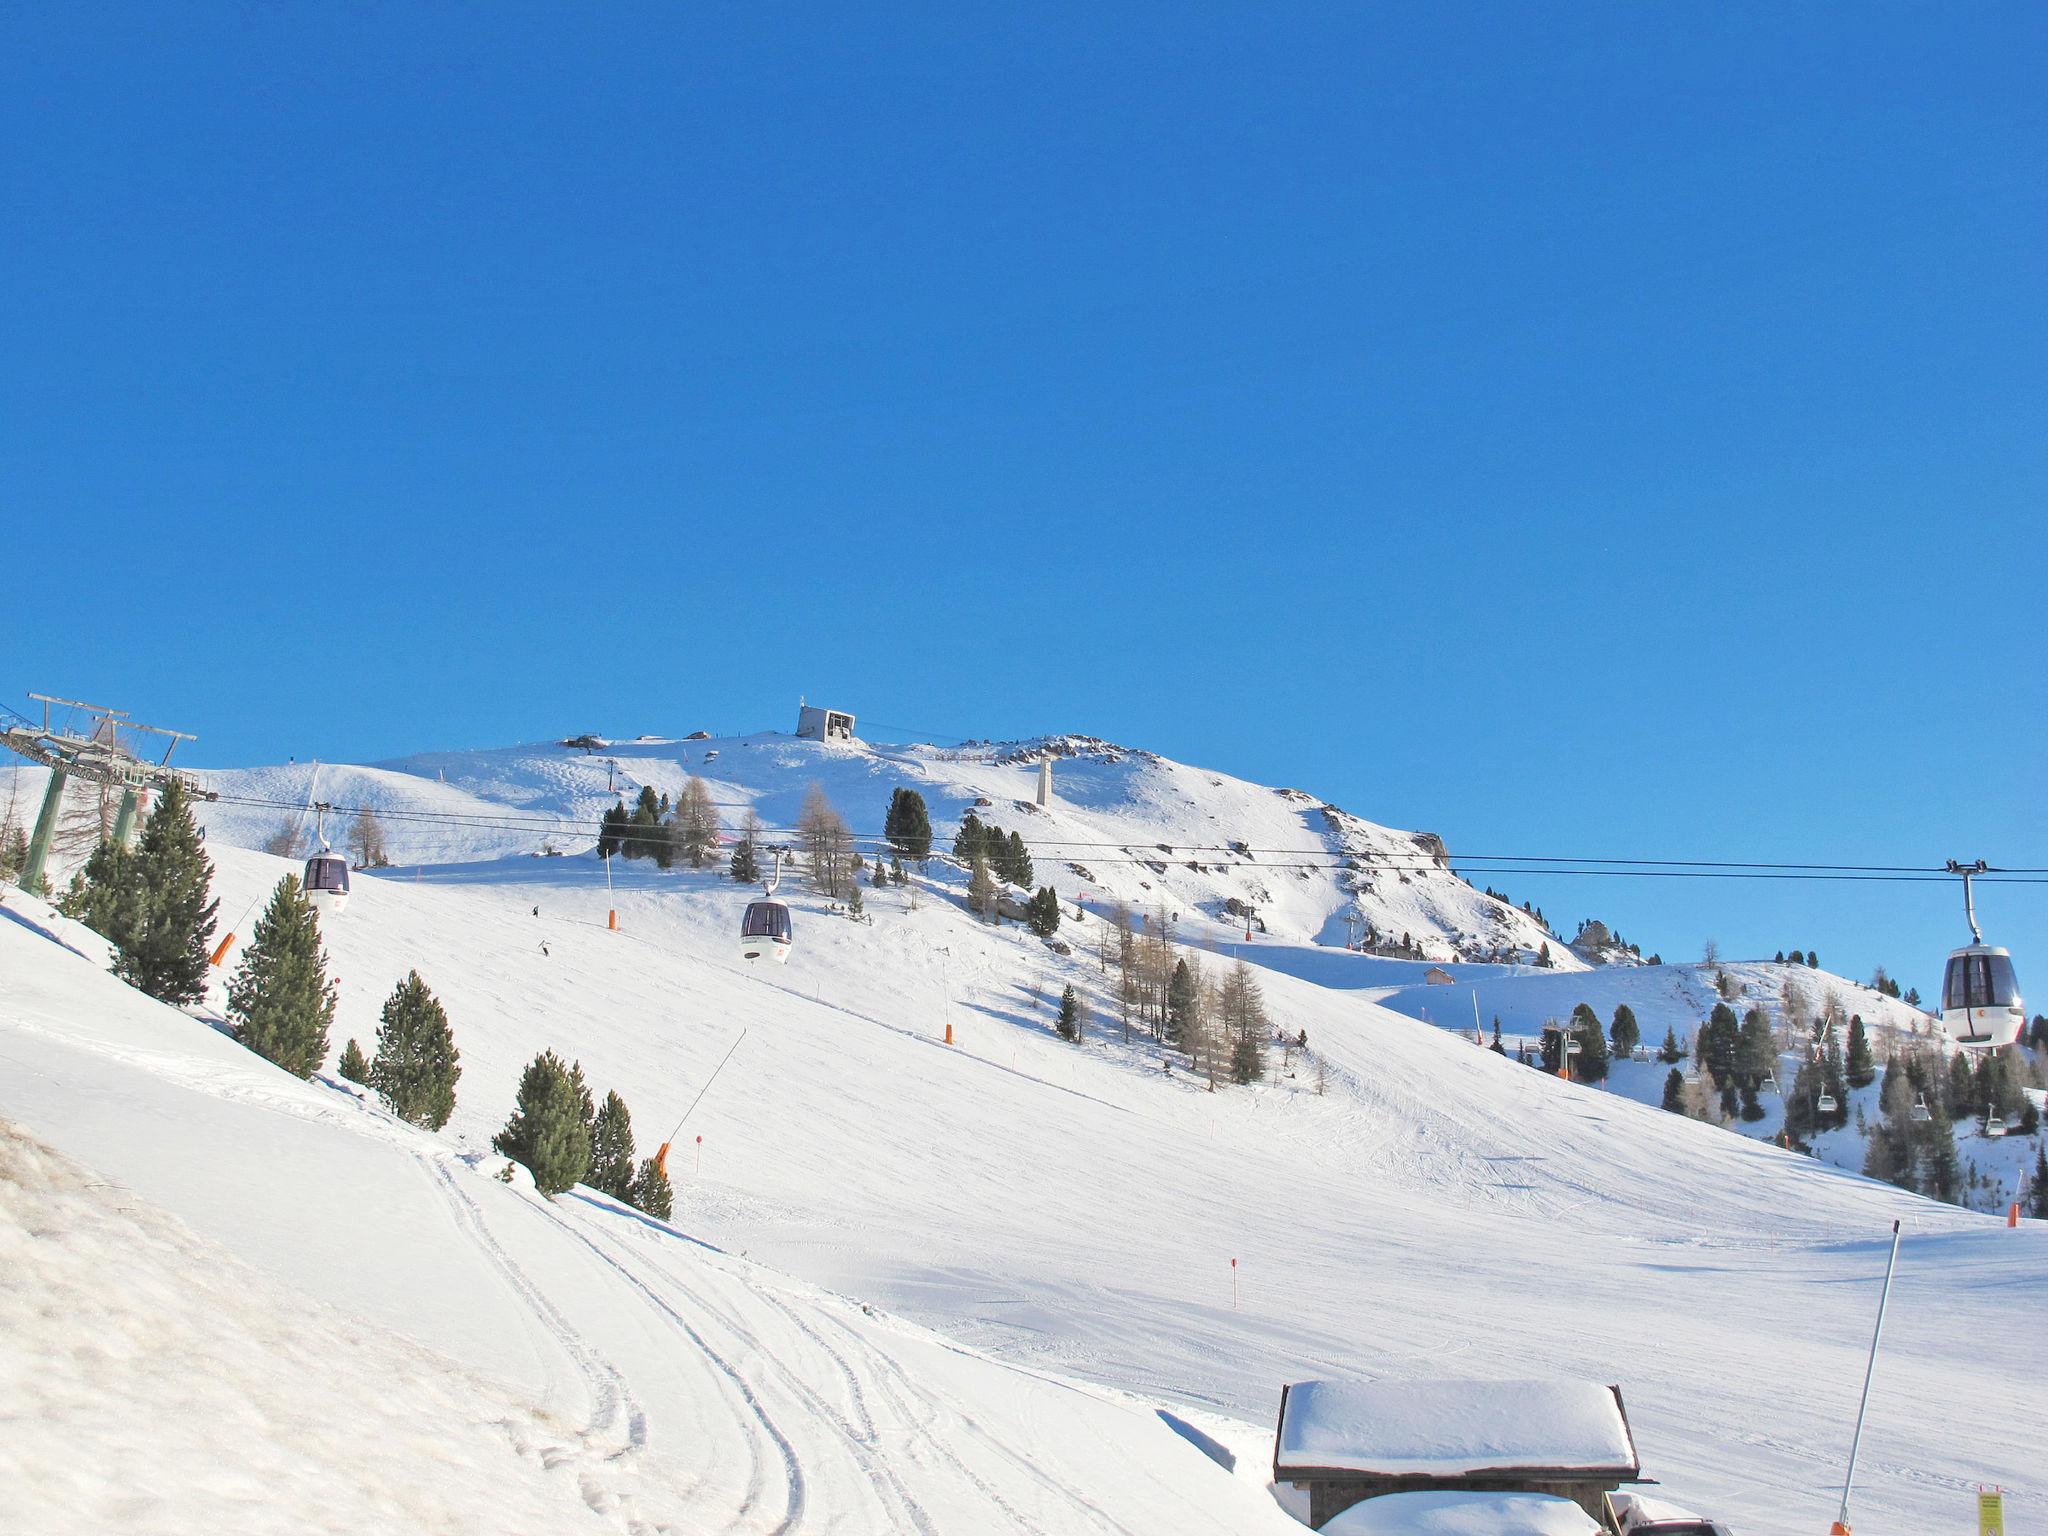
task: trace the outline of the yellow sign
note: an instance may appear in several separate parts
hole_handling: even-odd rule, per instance
[[[1979,1536],[2003,1536],[2002,1491],[1980,1491],[1978,1496],[1979,1512]]]

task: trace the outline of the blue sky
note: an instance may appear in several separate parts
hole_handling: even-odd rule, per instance
[[[1073,728],[1324,794],[1373,819],[1440,830],[1456,850],[2046,865],[2044,165],[2048,13],[2038,6],[672,7],[15,7],[1,23],[0,562],[15,598],[0,689],[69,692],[199,731],[198,763],[374,757],[564,733],[786,727],[799,692],[917,732],[1010,736]],[[1885,963],[1925,986],[1960,917],[1939,888],[1593,881],[1509,881],[1563,925],[1595,913],[1669,955],[1813,945],[1843,970]],[[2004,887],[1983,906],[2020,955],[2048,953],[2048,887]]]

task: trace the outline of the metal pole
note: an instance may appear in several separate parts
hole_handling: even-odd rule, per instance
[[[1838,1516],[1831,1530],[1831,1536],[1850,1536],[1849,1505],[1860,1442],[1888,1299],[1900,1243],[1901,1221],[1895,1218],[1893,1225],[1893,1240],[1888,1261],[1854,1433]]]
[[[41,895],[46,887],[44,869],[69,773],[67,768],[53,766],[20,878],[22,888]]]
[[[124,790],[117,815],[113,833],[113,841],[118,847],[127,848],[131,846],[137,808],[138,794],[135,787],[131,786]]]

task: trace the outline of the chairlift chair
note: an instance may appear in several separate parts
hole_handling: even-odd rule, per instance
[[[1834,1113],[1838,1108],[1837,1099],[1831,1093],[1823,1091],[1818,1096],[1815,1102],[1817,1112],[1824,1114]]]
[[[1759,1085],[1759,1092],[1771,1092],[1775,1093],[1779,1091],[1779,1086],[1774,1074],[1766,1072]]]
[[[1910,1117],[1913,1121],[1925,1123],[1931,1121],[1932,1113],[1926,1101],[1924,1093],[1917,1095],[1916,1101],[1910,1111]]]
[[[1987,1114],[1983,1130],[1984,1137],[1996,1139],[2005,1136],[2007,1128],[2003,1118],[1994,1110]]]
[[[740,939],[740,957],[750,962],[771,959],[778,963],[786,963],[793,945],[793,924],[788,906],[772,898],[780,880],[783,850],[777,849],[775,870],[765,885],[763,898],[751,901],[743,914]]]
[[[1972,932],[1972,943],[1950,952],[1945,968],[1939,1014],[1940,1027],[1956,1045],[1973,1050],[1991,1050],[2013,1043],[2018,1037],[2025,1023],[2024,1008],[2010,954],[2005,948],[1985,944],[1974,914],[1972,879],[1989,868],[1981,858],[1967,867],[1951,859],[1947,869],[1963,878],[1966,917]]]

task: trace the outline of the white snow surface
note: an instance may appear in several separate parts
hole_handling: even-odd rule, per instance
[[[382,1000],[414,968],[447,1004],[464,1066],[455,1120],[437,1136],[399,1125],[330,1073],[300,1084],[215,1030],[223,985],[189,1018],[106,976],[104,945],[13,890],[0,901],[0,1115],[147,1213],[130,1309],[188,1261],[169,1231],[228,1254],[314,1321],[363,1336],[362,1380],[334,1392],[407,1393],[379,1361],[434,1361],[417,1443],[445,1448],[450,1529],[521,1529],[461,1494],[472,1471],[506,1488],[504,1509],[568,1509],[525,1528],[1121,1532],[1294,1529],[1266,1486],[1281,1382],[1565,1378],[1622,1384],[1644,1469],[1685,1502],[1752,1529],[1819,1528],[1832,1514],[1893,1218],[1907,1230],[1858,1476],[1859,1536],[1960,1524],[1978,1484],[2002,1485],[2015,1512],[2048,1501],[2048,1429],[2030,1408],[2048,1374],[2048,1333],[2025,1325],[2048,1279],[2048,1229],[1948,1209],[1609,1092],[1557,1081],[1372,1001],[1423,967],[1318,947],[1348,896],[1328,874],[1304,880],[1208,854],[1202,870],[1107,864],[1092,892],[1182,899],[1183,933],[1221,947],[1243,932],[1191,910],[1264,880],[1269,936],[1251,946],[1277,1024],[1312,1041],[1264,1085],[1212,1093],[1118,1026],[1094,958],[1099,917],[1063,926],[1072,956],[966,916],[952,874],[868,896],[873,923],[854,924],[795,887],[796,958],[772,975],[743,968],[732,941],[747,893],[706,873],[601,866],[586,853],[533,859],[538,834],[409,828],[387,814],[401,868],[359,875],[349,910],[323,930],[340,997],[329,1062],[352,1035],[370,1049]],[[1321,804],[1104,749],[1061,759],[1054,813],[1029,813],[1031,762],[738,737],[577,753],[526,747],[358,770],[391,813],[445,793],[501,817],[505,804],[601,811],[607,754],[675,791],[713,747],[716,796],[786,822],[813,777],[868,831],[898,781],[922,784],[943,821],[974,791],[997,799],[983,815],[1035,837],[1034,814],[1146,851],[1257,805],[1269,822],[1204,840],[1296,845]],[[550,1202],[496,1180],[488,1146],[534,1053],[553,1047],[631,1103],[643,1153],[660,1142],[743,1028],[745,1038],[676,1141],[674,1221],[656,1225],[582,1190]],[[294,864],[233,846],[269,835],[277,810],[209,807],[222,925],[248,939],[252,909]],[[93,1468],[96,1429],[63,1417],[8,1421],[0,1458]],[[89,1529],[44,1487],[0,1478],[0,1529]],[[140,1472],[99,1474],[141,1499],[149,1477],[195,1476],[157,1416],[138,1427]],[[335,1481],[367,1476],[356,1440],[280,1431],[286,1452],[322,1459]],[[45,1368],[56,1326],[0,1334],[0,1380]],[[6,1268],[40,1315],[72,1308],[66,1270]],[[1079,1048],[1049,1030],[1061,986],[1078,991],[1090,1018]],[[1382,883],[1389,898],[1466,902],[1444,874]],[[1557,1012],[1612,977],[1667,982],[1652,966],[1561,978]],[[1996,1434],[1928,1404],[1998,1404]],[[190,1529],[135,1507],[98,1529]],[[1452,964],[1463,984],[1551,980]],[[275,799],[304,798],[304,769],[276,771]],[[239,1379],[255,1372],[255,1350],[223,1350]],[[1430,932],[1420,904],[1389,921]]]
[[[1263,930],[1277,937],[1341,945],[1348,931],[1342,915],[1352,909],[1393,940],[1409,934],[1431,959],[1548,946],[1562,967],[1584,965],[1525,912],[1476,890],[1443,867],[1435,839],[1366,822],[1303,791],[1268,787],[1089,737],[1063,736],[970,747],[821,742],[764,732],[704,740],[639,739],[589,753],[551,741],[490,750],[424,753],[369,767],[309,763],[201,772],[197,777],[227,798],[201,811],[212,834],[257,848],[313,797],[339,807],[371,806],[383,819],[393,861],[432,864],[535,852],[547,841],[566,853],[591,848],[602,811],[646,786],[675,798],[691,775],[703,778],[730,829],[752,808],[770,829],[792,827],[809,784],[819,783],[861,836],[879,836],[891,791],[901,784],[924,794],[944,852],[968,809],[1031,843],[1038,879],[1067,895],[1169,910],[1223,934],[1245,927],[1225,909],[1231,900],[1254,907]],[[1048,808],[1034,804],[1039,761],[1054,761],[1054,797]],[[330,817],[328,834],[338,847],[346,817]]]
[[[1483,1493],[1455,1491],[1423,1491],[1385,1495],[1355,1504],[1320,1527],[1325,1536],[1599,1536],[1600,1525],[1571,1500],[1547,1495]]]
[[[1454,1476],[1511,1467],[1583,1470],[1636,1470],[1637,1454],[1612,1388],[1594,1382],[1436,1379],[1376,1382],[1312,1380],[1295,1383],[1289,1390],[1279,1432],[1277,1463],[1283,1480],[1290,1469],[1337,1469],[1395,1476]]]

